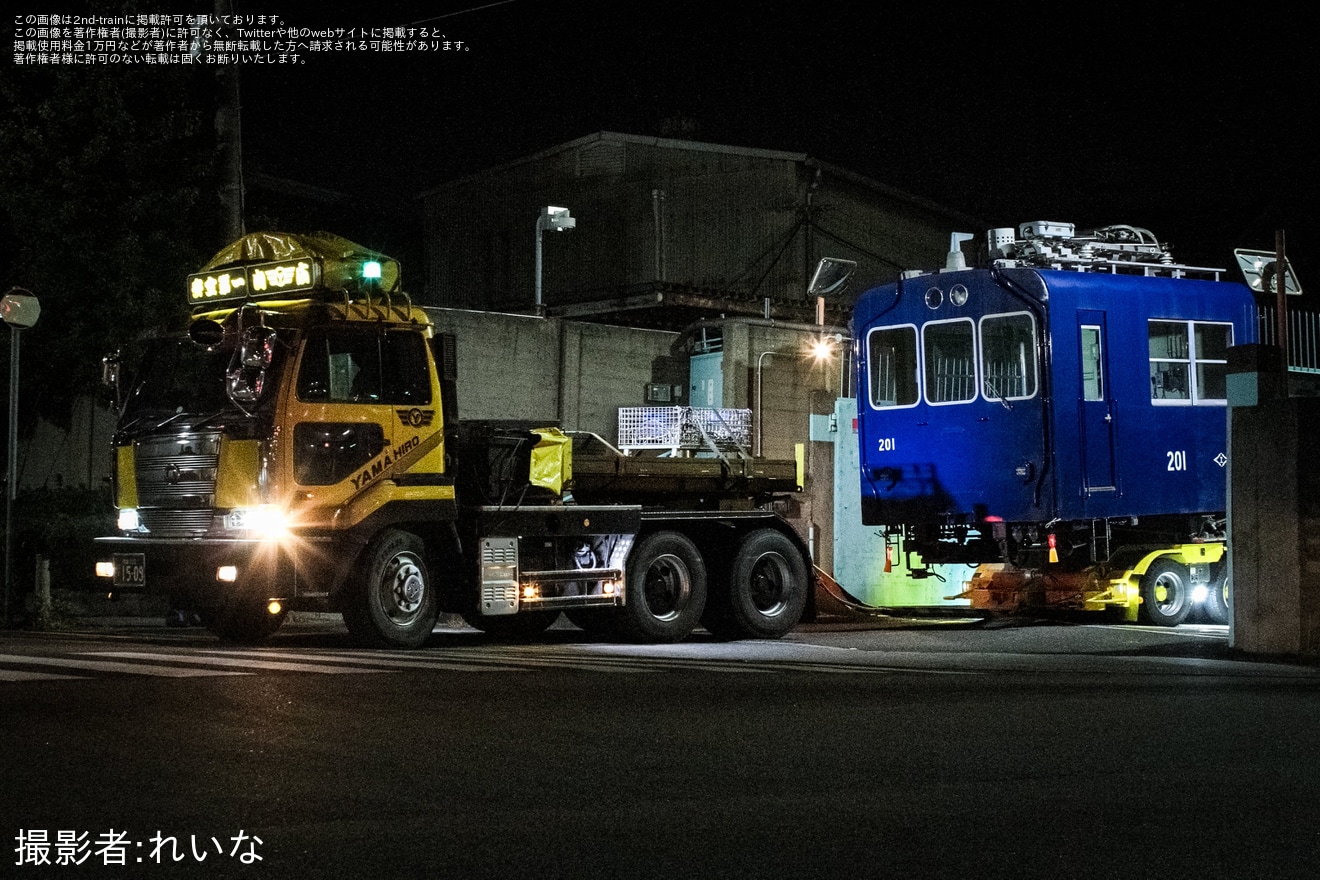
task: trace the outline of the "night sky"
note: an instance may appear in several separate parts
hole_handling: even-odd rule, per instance
[[[467,51],[405,56],[317,54],[298,67],[243,68],[245,161],[251,169],[347,192],[398,196],[602,130],[654,136],[667,116],[691,118],[701,141],[806,153],[1000,226],[1035,220],[1068,220],[1083,228],[1120,222],[1150,228],[1185,263],[1228,266],[1233,246],[1273,248],[1275,228],[1288,229],[1289,252],[1307,287],[1317,245],[1315,159],[1303,137],[1317,106],[1316,33],[1269,3],[1217,13],[1198,3],[1096,4],[875,4],[867,17],[857,4],[691,1],[644,4],[590,0],[354,4],[355,12],[300,11],[298,3],[261,5],[235,0],[238,14],[280,13],[288,23],[311,28],[424,24],[468,45]]]

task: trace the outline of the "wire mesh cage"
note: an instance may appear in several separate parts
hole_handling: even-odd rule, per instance
[[[733,450],[750,445],[751,411],[746,409],[724,409],[689,407],[627,407],[618,410],[618,427],[619,447],[628,451],[641,449],[708,450],[712,443],[719,450]]]

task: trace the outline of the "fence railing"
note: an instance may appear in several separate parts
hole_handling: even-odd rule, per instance
[[[1288,369],[1293,372],[1320,374],[1320,313],[1292,310],[1287,312],[1288,326]],[[1264,344],[1277,345],[1276,312],[1274,306],[1257,306],[1257,324],[1259,341]]]

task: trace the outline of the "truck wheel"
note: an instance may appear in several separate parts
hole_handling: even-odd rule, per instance
[[[1166,557],[1157,560],[1151,565],[1141,582],[1142,608],[1148,621],[1156,625],[1175,626],[1183,622],[1191,609],[1189,574],[1186,566]]]
[[[558,619],[560,611],[532,611],[510,615],[488,616],[477,614],[464,614],[463,619],[470,626],[496,639],[504,641],[523,641],[533,639],[548,630]]]
[[[721,638],[779,638],[791,630],[799,620],[806,602],[808,585],[807,569],[800,553],[786,536],[772,529],[761,529],[746,536],[739,545],[730,568],[727,586],[720,592],[717,606],[708,610],[704,623],[713,634]]]
[[[224,641],[242,644],[256,644],[262,642],[280,628],[287,615],[287,611],[283,610],[274,615],[269,613],[264,602],[245,602],[223,608],[198,610],[199,616],[204,626]]]
[[[1227,624],[1229,620],[1229,561],[1226,555],[1218,565],[1216,573],[1209,586],[1209,591],[1204,607],[1206,617],[1211,623],[1220,624]]]
[[[343,613],[346,626],[357,639],[373,646],[411,648],[422,646],[433,630],[438,614],[437,593],[428,573],[422,541],[412,533],[391,529],[382,533],[368,546],[361,559]]]
[[[706,600],[706,568],[698,550],[690,539],[678,532],[664,531],[649,535],[633,548],[627,561],[625,606],[617,610],[616,622],[622,635],[634,641],[655,643],[676,642],[690,634],[700,620]]]

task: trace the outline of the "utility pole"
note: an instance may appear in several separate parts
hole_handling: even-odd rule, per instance
[[[5,514],[4,587],[3,609],[4,625],[8,626],[10,621],[9,610],[13,575],[12,554],[13,508],[17,486],[17,438],[20,350],[21,330],[34,326],[40,314],[39,300],[29,292],[20,288],[13,288],[0,301],[0,318],[11,327],[11,348],[9,382],[8,436]]]
[[[221,177],[219,199],[223,211],[224,241],[234,241],[245,235],[241,137],[240,73],[238,64],[218,64],[216,68],[218,95],[215,123]],[[225,19],[233,16],[232,0],[215,0],[215,26],[219,27]]]

